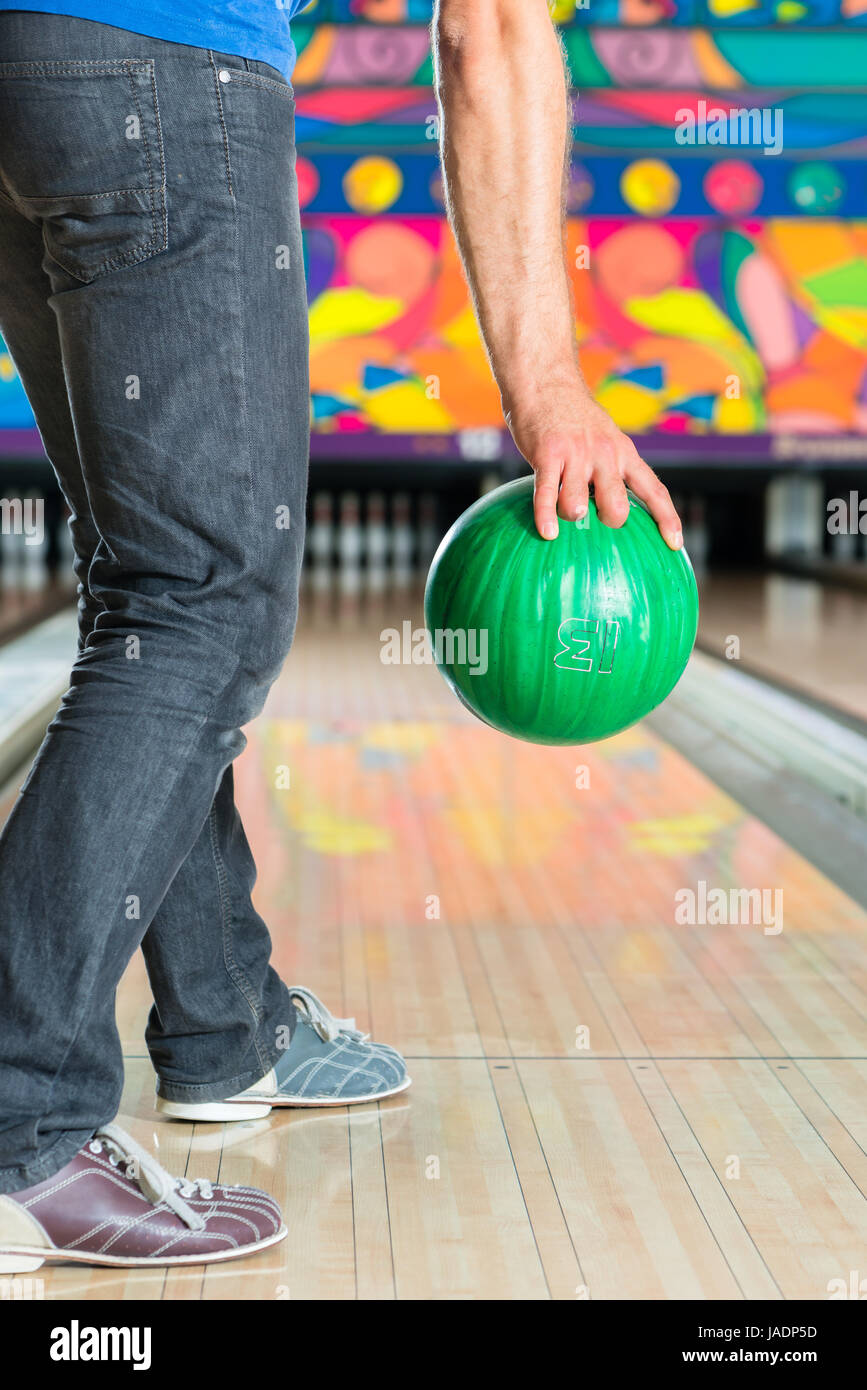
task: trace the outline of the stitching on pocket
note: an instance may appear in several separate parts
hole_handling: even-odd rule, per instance
[[[82,278],[81,270],[46,245],[45,250],[47,255],[77,280],[84,284],[92,283],[104,272],[145,261],[164,248],[155,237],[150,240],[102,261],[89,274],[87,279]]]
[[[94,194],[84,194],[72,193],[60,195],[37,195],[21,194],[22,199],[29,203],[50,203],[57,202],[59,198],[72,198],[83,201],[91,201],[103,198],[113,198],[122,194],[143,195],[150,198],[151,190],[150,184],[139,188],[116,189]]]
[[[294,90],[290,84],[284,84],[260,74],[242,69],[238,69],[222,64],[220,66],[231,74],[231,83],[253,87],[262,88],[286,99],[294,100]]]
[[[145,261],[168,247],[168,222],[166,196],[165,159],[154,61],[150,59],[118,59],[114,60],[71,60],[60,62],[40,61],[0,64],[0,78],[22,76],[80,76],[84,74],[126,76],[129,82],[131,100],[138,118],[148,183],[145,187],[116,189],[94,194],[69,194],[65,196],[89,203],[131,194],[146,203],[151,219],[151,237],[115,255],[106,257],[84,275],[80,267],[56,248],[45,245],[46,255],[81,283],[90,283],[107,271]],[[139,92],[134,78],[135,74],[149,76],[155,131],[155,153],[160,166],[156,169]],[[21,195],[31,204],[49,204],[57,200],[57,195],[37,196]]]
[[[117,59],[115,60],[65,60],[61,61],[39,60],[9,63],[0,63],[0,78],[33,75],[80,76],[82,70],[120,75],[129,70],[142,72],[154,69],[151,59]]]
[[[144,151],[147,173],[147,186],[150,191],[149,199],[152,227],[151,243],[155,242],[158,237],[156,210],[154,204],[154,174],[145,121],[144,122],[139,96],[133,76],[133,71],[130,65],[126,63],[126,69],[133,102],[136,110]],[[159,124],[157,110],[156,93],[151,69],[151,84],[154,107],[155,121],[159,138]],[[102,269],[106,268],[106,263],[102,262]]]
[[[156,129],[157,151],[159,159],[160,173],[159,191],[160,195],[162,233],[162,245],[159,249],[166,249],[168,245],[168,216],[166,190],[166,177],[164,144],[162,134],[161,119],[155,73],[155,64],[151,60],[149,64],[150,80]]]

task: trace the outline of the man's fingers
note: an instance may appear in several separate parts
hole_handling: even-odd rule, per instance
[[[621,437],[622,448],[612,447],[611,442],[597,440],[593,446],[595,454],[593,467],[567,446],[554,448],[547,440],[542,455],[535,460],[534,515],[537,529],[544,539],[554,539],[558,533],[558,514],[563,520],[574,521],[585,515],[589,504],[588,481],[593,482],[595,503],[600,520],[607,526],[618,528],[624,524],[630,514],[626,484],[647,505],[668,545],[673,549],[681,548],[683,541],[681,522],[667,489],[625,437]]]
[[[535,522],[540,535],[545,539],[554,539],[558,534],[557,505],[562,467],[559,461],[549,458],[535,463],[534,508]]]
[[[558,514],[562,519],[574,522],[587,514],[589,503],[588,486],[589,470],[574,460],[566,463],[559,492]]]
[[[663,537],[670,548],[677,550],[683,546],[682,525],[667,488],[648,465],[636,454],[625,470],[626,479],[633,492],[647,505],[657,524]]]
[[[613,471],[600,469],[593,474],[595,502],[600,520],[607,526],[617,528],[624,524],[629,514],[629,502],[624,483],[619,474]]]

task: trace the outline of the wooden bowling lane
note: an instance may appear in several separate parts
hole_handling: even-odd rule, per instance
[[[761,676],[767,676],[862,720],[867,720],[867,590],[849,590],[826,585],[817,580],[781,574],[719,573],[704,576],[700,581],[700,616],[699,641],[716,654],[725,654],[733,636],[739,640],[742,666]]]
[[[142,1034],[150,998],[139,958],[120,987],[119,1020],[128,1061],[121,1122],[179,1173],[264,1185],[283,1202],[291,1238],[262,1257],[207,1269],[155,1274],[43,1270],[46,1297],[235,1299],[825,1299],[830,1281],[863,1269],[867,1222],[867,982],[864,911],[674,750],[643,728],[585,749],[541,749],[503,739],[465,714],[430,667],[381,663],[381,631],[420,618],[416,606],[369,611],[355,601],[336,614],[304,615],[293,654],[236,769],[240,804],[259,864],[257,904],[272,926],[276,966],[409,1056],[412,1090],[381,1105],[325,1112],[290,1111],[251,1125],[189,1127],[157,1119]],[[781,894],[782,931],[757,925],[680,925],[674,895],[701,882],[727,890],[756,887]]]

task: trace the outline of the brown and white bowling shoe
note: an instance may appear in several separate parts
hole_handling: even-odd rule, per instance
[[[28,1273],[47,1261],[66,1261],[113,1266],[193,1265],[247,1256],[277,1243],[287,1234],[277,1202],[261,1190],[240,1186],[213,1185],[205,1180],[175,1179],[116,1124],[103,1127],[64,1168],[47,1180],[10,1194],[0,1194],[0,1274]]]

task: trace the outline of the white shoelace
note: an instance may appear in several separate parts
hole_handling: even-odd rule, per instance
[[[289,995],[293,1002],[300,1002],[302,1014],[324,1041],[334,1041],[342,1034],[349,1036],[353,1041],[362,1042],[369,1038],[369,1034],[363,1034],[356,1027],[355,1018],[339,1018],[333,1015],[313,992],[303,987],[289,987]]]
[[[175,1178],[164,1169],[149,1152],[139,1145],[121,1128],[114,1123],[101,1128],[87,1147],[94,1153],[106,1152],[113,1166],[124,1165],[125,1176],[136,1183],[142,1192],[154,1205],[165,1204],[191,1229],[200,1230],[206,1225],[204,1219],[192,1210],[184,1199],[200,1196],[207,1201],[213,1197],[212,1185],[205,1179],[196,1180]]]

